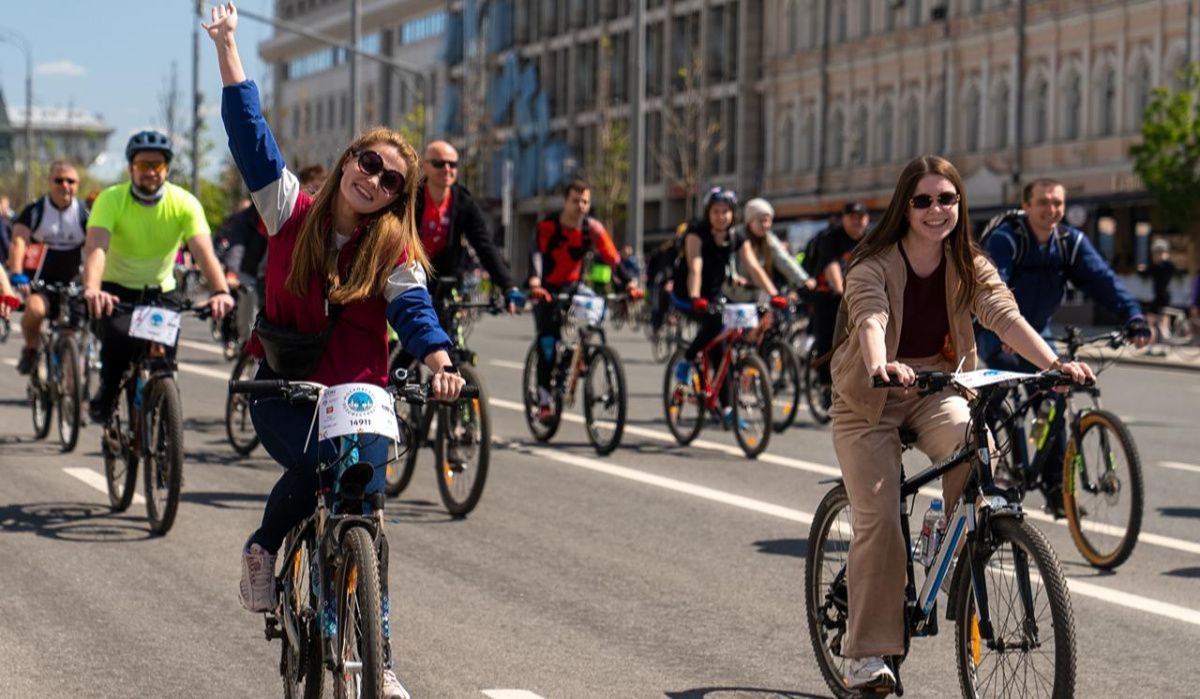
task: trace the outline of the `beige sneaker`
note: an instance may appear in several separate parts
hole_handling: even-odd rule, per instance
[[[267,612],[275,607],[275,582],[274,569],[276,556],[269,553],[256,543],[243,550],[242,569],[239,591],[240,602],[245,609],[252,612]]]

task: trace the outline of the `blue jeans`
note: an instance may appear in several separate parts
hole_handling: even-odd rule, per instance
[[[279,398],[254,398],[250,406],[251,418],[262,445],[269,455],[285,469],[269,495],[260,528],[250,537],[250,543],[257,543],[269,552],[276,554],[288,532],[312,513],[317,506],[316,493],[320,485],[317,471],[319,463],[330,463],[338,457],[337,441],[327,440],[317,443],[315,428],[310,436],[309,431],[316,408],[315,404],[294,404]],[[359,447],[360,459],[375,466],[374,476],[366,489],[367,494],[382,492],[385,486],[389,440],[380,436],[365,435]],[[255,379],[273,379],[277,377],[263,361]]]

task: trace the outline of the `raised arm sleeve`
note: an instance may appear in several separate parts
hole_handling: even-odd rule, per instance
[[[234,161],[251,193],[252,198],[266,226],[268,235],[274,236],[294,211],[300,194],[300,187],[297,179],[287,168],[282,154],[262,113],[257,86],[252,80],[222,88],[222,117]]]

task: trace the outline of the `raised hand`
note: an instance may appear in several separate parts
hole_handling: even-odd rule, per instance
[[[211,11],[211,24],[201,24],[212,40],[218,42],[235,33],[238,20],[237,9],[232,1],[224,5],[218,3]]]

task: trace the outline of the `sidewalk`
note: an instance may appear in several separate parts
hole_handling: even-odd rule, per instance
[[[1111,361],[1126,364],[1196,371],[1200,371],[1200,347],[1194,347],[1181,350],[1177,348],[1168,348],[1166,354],[1162,356],[1152,355],[1150,347],[1139,351],[1130,344],[1115,350],[1105,346],[1092,346],[1079,350],[1080,359]],[[1082,328],[1084,336],[1090,336],[1116,329],[1117,328],[1091,326]],[[1065,328],[1054,326],[1054,337],[1065,336]],[[1059,345],[1059,351],[1065,351],[1065,346]],[[1155,351],[1161,349],[1156,346]]]

